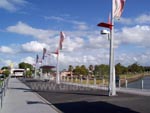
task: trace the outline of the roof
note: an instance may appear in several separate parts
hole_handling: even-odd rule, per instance
[[[50,69],[55,68],[55,66],[45,65],[44,65],[39,68],[46,69]]]

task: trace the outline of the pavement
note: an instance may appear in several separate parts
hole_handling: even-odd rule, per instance
[[[32,90],[24,84],[17,79],[15,78],[10,78],[8,85],[8,90],[7,88],[6,94],[3,99],[3,105],[1,109],[0,107],[0,113],[58,113],[57,109],[50,103],[44,99],[36,93],[32,92]]]
[[[46,81],[48,82],[41,81],[31,80],[26,79],[28,80],[21,80],[33,90],[44,98],[51,103],[58,109],[63,113],[150,113],[150,106],[149,108],[150,102],[150,96],[146,96],[144,95],[127,93],[117,92],[117,96],[113,96],[109,97],[108,95],[108,91],[106,90],[99,89],[95,88],[76,85],[68,84],[70,85],[66,84],[62,83],[63,84],[58,85],[54,82],[50,81],[51,82]]]
[[[117,92],[117,96],[108,96],[108,92],[105,87],[105,89],[101,89],[97,87],[93,86],[85,86],[74,84],[63,83],[59,84],[59,85],[52,81],[46,81],[31,79],[21,78],[23,79],[10,78],[7,91],[6,90],[6,95],[4,98],[3,106],[0,110],[0,113],[150,113],[150,95],[149,97],[147,92],[146,95],[140,94],[131,94],[132,90],[130,89],[126,89],[126,93],[124,89],[122,89]],[[137,91],[132,91],[135,92],[139,92]],[[141,92],[142,90],[138,91]]]
[[[150,90],[148,89],[143,89],[129,88],[119,87],[121,88],[117,87],[116,90],[116,92],[127,93],[128,94],[132,94],[146,96],[150,96]],[[108,90],[108,87],[103,87],[99,85],[92,85],[80,84],[68,82],[62,82],[63,84],[74,85],[79,86],[92,88],[104,90]]]

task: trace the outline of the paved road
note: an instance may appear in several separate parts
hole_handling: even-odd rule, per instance
[[[35,93],[33,93],[31,89],[17,79],[15,78],[10,78],[7,91],[6,90],[6,95],[3,99],[3,105],[1,109],[0,107],[0,113],[57,113],[57,111],[53,108],[54,107],[49,104],[51,103],[48,103]]]
[[[150,102],[150,96],[144,96],[129,94],[122,93],[118,93],[118,96],[113,97],[109,97],[107,96],[108,92],[103,90],[98,89],[86,88],[77,86],[73,86],[65,84],[57,85],[53,82],[45,82],[33,80],[28,80],[23,80],[23,82],[40,95],[51,103],[62,112],[65,113],[150,113],[150,106],[149,108]]]

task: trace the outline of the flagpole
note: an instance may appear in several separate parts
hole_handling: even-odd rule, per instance
[[[60,84],[60,80],[59,71],[59,52],[60,52],[58,48],[57,61],[57,67],[56,65],[57,69],[56,79],[56,83],[59,84]]]
[[[112,21],[112,25],[113,25],[111,30],[110,31],[110,38],[111,36],[110,41],[110,79],[112,80],[111,84],[112,82],[111,87],[111,94],[109,95],[114,96],[116,95],[116,85],[115,80],[116,82],[115,78],[116,80],[115,74],[115,70],[114,55],[114,14],[113,10],[114,4],[114,0],[112,0],[112,16],[111,14],[112,18],[111,16]]]

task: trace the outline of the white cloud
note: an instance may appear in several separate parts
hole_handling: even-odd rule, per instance
[[[85,24],[78,24],[78,25],[74,27],[78,30],[88,30],[90,28]]]
[[[125,18],[121,17],[121,19],[116,21],[116,22],[121,23],[127,25],[141,24],[149,24],[150,22],[150,14],[144,14],[140,15],[135,18]]]
[[[0,48],[0,52],[5,53],[10,53],[10,54],[14,53],[14,50],[12,48],[5,46],[1,46]]]
[[[27,2],[26,0],[0,0],[0,8],[7,10],[11,12],[13,12],[17,10],[18,10],[19,6],[25,5]]]
[[[49,38],[53,36],[59,32],[47,30],[39,29],[34,28],[22,22],[18,22],[17,25],[13,26],[11,26],[7,27],[7,31],[10,32],[12,32],[25,35],[33,36],[33,37],[38,39],[44,42],[49,42]]]
[[[137,62],[141,65],[145,66],[150,65],[150,63],[148,62],[150,59],[150,53],[148,52],[144,52],[142,53],[120,53],[116,55],[117,57],[115,59],[116,64],[119,63],[123,64],[125,66],[131,65],[132,64],[136,62]]]
[[[36,41],[32,41],[27,43],[26,43],[22,45],[22,47],[23,51],[30,52],[42,52],[43,50],[43,48],[49,48],[47,47],[49,46],[44,43],[40,43]]]
[[[45,19],[55,20],[59,22],[64,22],[76,25],[73,27],[78,30],[88,30],[89,29],[88,25],[84,22],[79,21],[75,20],[66,19],[61,17],[53,16],[49,17],[45,16]]]
[[[144,24],[142,23],[146,24],[150,23],[150,15],[146,14],[143,14],[141,15],[134,20],[138,23],[141,23]]]
[[[109,42],[107,34],[106,36],[102,36],[92,37],[89,38],[89,44],[90,42],[89,48],[91,45],[91,48],[109,48]]]
[[[63,66],[67,67],[70,64],[77,65],[86,64],[84,65],[97,64],[101,64],[103,63],[108,64],[109,58],[109,40],[107,40],[107,35],[101,36],[103,35],[100,35],[99,31],[92,31],[86,30],[88,31],[82,31],[79,30],[75,31],[64,31],[66,35],[66,37],[63,43],[63,50],[61,51],[60,58],[60,65],[64,68]],[[29,35],[34,37],[39,40],[26,43],[21,46],[24,52],[42,52],[43,48],[49,48],[51,52],[52,51],[56,51],[54,50],[58,47],[59,37],[59,32],[50,30],[37,29],[22,22],[18,22],[18,24],[17,25],[8,27],[7,29],[9,32],[13,32],[25,35]],[[130,45],[134,44],[134,45],[146,47],[150,47],[149,43],[150,41],[149,35],[150,29],[150,27],[146,25],[135,25],[137,26],[129,27],[124,27],[120,30],[116,30],[114,39],[115,38],[114,42],[115,44],[115,48],[117,48],[125,44],[130,44]],[[140,61],[140,63],[146,64],[146,61],[143,59],[150,57],[150,55],[148,55],[137,57],[136,54],[130,54],[130,52],[128,53],[120,53],[118,58],[117,59],[117,60],[126,65],[133,63],[137,61]],[[61,18],[57,19],[62,21]],[[44,41],[42,40],[47,40],[43,43]],[[52,64],[55,65],[56,62]],[[54,37],[52,38],[49,37]]]
[[[120,20],[116,20],[116,22],[121,23],[127,25],[134,24],[135,22],[130,18],[124,18],[122,16]]]
[[[119,41],[120,39],[120,43],[123,42],[121,43],[132,44],[136,44],[137,46],[150,47],[149,43],[150,41],[149,34],[150,30],[150,26],[144,26],[136,25],[138,26],[130,27],[126,27],[122,28],[122,32],[120,32],[116,33],[116,39],[117,37]]]
[[[35,58],[28,56],[28,57],[21,59],[21,63],[22,62],[28,63],[32,65],[35,63]]]
[[[82,38],[78,37],[77,37],[73,39],[71,37],[67,37],[64,41],[63,45],[65,46],[63,48],[67,51],[72,51],[76,49],[82,48],[84,44],[84,40]]]

